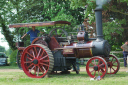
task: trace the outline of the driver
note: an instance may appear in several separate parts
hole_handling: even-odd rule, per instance
[[[32,26],[32,30],[30,30],[20,38],[23,39],[26,35],[30,34],[30,41],[32,44],[32,41],[36,38],[38,33],[45,33],[43,32],[38,31],[40,30],[35,29],[35,26]]]

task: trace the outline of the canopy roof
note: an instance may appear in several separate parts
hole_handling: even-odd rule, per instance
[[[70,25],[71,25],[71,23],[67,21],[47,21],[43,22],[39,22],[25,23],[18,23],[10,25],[9,24],[9,28],[15,28],[22,27],[26,27],[39,26],[56,26],[67,25],[65,24]]]

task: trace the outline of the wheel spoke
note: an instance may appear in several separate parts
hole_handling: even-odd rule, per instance
[[[98,62],[98,66],[100,63],[100,59]]]
[[[104,66],[104,63],[103,63],[99,65],[100,68],[104,68],[101,66]]]
[[[105,70],[101,69],[100,71],[103,75],[103,71]]]
[[[118,62],[116,61],[114,61],[113,64]]]
[[[100,69],[104,69],[106,67],[100,67]]]
[[[99,77],[100,75],[99,70],[98,72]]]
[[[34,66],[28,71],[30,72],[36,67]]]
[[[91,73],[95,71],[94,68],[91,72],[90,70]]]
[[[33,63],[29,65],[28,68],[28,69],[35,64],[33,64]]]
[[[23,62],[26,63],[32,63],[32,61],[25,61],[27,62]]]
[[[49,62],[49,60],[44,60],[41,62]]]
[[[39,63],[46,66],[48,66],[50,65],[43,63]]]
[[[29,57],[26,58],[32,61],[33,60]]]
[[[42,65],[42,67],[44,71],[45,74],[46,70]]]
[[[96,65],[91,62],[91,63],[94,67]]]
[[[34,48],[35,56],[37,56],[37,50],[35,46]]]
[[[44,75],[44,72],[40,67],[39,65],[39,68]]]
[[[116,71],[113,67],[112,69],[115,71]]]
[[[94,75],[95,77],[96,72],[95,70]]]
[[[39,57],[41,51],[41,47],[38,53],[37,58]]]
[[[41,58],[39,59],[41,60],[49,56],[47,55],[45,56],[44,56]]]
[[[112,61],[110,62],[112,62],[114,58],[112,58]]]
[[[39,76],[39,68],[38,66],[37,72],[37,76]]]
[[[32,56],[29,52],[25,52],[32,57],[33,58],[34,58],[33,55]]]
[[[41,55],[41,57],[42,57],[44,53],[44,49]]]
[[[111,72],[111,66],[110,68],[110,74]]]
[[[103,72],[105,72],[105,69],[102,69]]]
[[[34,73],[36,76],[36,66],[34,69]]]
[[[100,71],[102,74],[104,73],[100,70]]]
[[[96,65],[96,62],[94,58],[94,65]]]
[[[33,56],[35,59],[35,54],[33,50],[32,51]]]

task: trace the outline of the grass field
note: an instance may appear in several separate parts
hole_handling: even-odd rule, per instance
[[[100,80],[101,81],[94,80],[90,81],[90,78],[87,73],[82,71],[82,72],[79,73],[81,74],[77,74],[74,72],[69,73],[71,74],[53,74],[48,77],[49,78],[44,78],[38,79],[30,78],[27,76],[25,74],[22,70],[16,71],[6,71],[10,69],[8,68],[15,70],[15,69],[18,70],[18,67],[4,66],[0,66],[0,70],[3,70],[4,68],[4,72],[0,71],[0,85],[128,85],[128,72],[124,71],[120,71],[116,74],[112,75],[109,75],[107,74],[104,79]],[[120,68],[123,69],[123,67]],[[83,68],[82,66],[81,68]]]

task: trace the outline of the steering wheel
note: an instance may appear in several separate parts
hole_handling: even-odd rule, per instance
[[[67,37],[68,35],[68,34],[64,29],[60,28],[54,28],[49,32],[49,36],[60,37]]]

